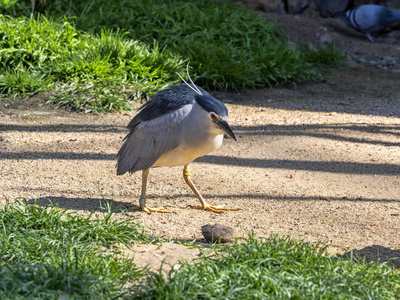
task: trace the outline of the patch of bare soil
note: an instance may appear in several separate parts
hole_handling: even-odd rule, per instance
[[[229,139],[214,153],[199,159],[191,165],[192,178],[209,203],[239,208],[239,211],[220,214],[190,209],[188,205],[197,204],[197,200],[183,181],[181,168],[157,168],[150,171],[147,202],[151,206],[162,206],[173,211],[173,214],[131,212],[127,214],[117,213],[118,217],[132,219],[150,228],[158,235],[183,241],[202,240],[201,225],[221,223],[235,228],[239,236],[244,236],[253,231],[260,237],[267,237],[272,233],[289,234],[298,239],[329,244],[330,252],[343,254],[353,249],[373,260],[378,252],[382,260],[400,256],[400,73],[368,66],[350,60],[344,67],[327,73],[325,82],[300,84],[277,89],[258,90],[239,93],[212,93],[226,103],[230,112],[230,122],[239,139],[237,143]],[[125,127],[135,113],[121,113],[95,116],[73,113],[38,105],[38,95],[30,98],[0,101],[0,192],[2,204],[20,197],[45,205],[48,198],[63,208],[70,208],[83,214],[93,210],[99,215],[103,213],[100,204],[103,200],[98,190],[116,206],[127,206],[131,203],[138,204],[142,174],[115,176],[115,156],[127,131]],[[198,250],[172,244],[158,246],[137,246],[137,260],[148,263],[156,270],[163,259],[170,265],[176,264],[178,258],[183,260],[198,257]],[[361,35],[356,34],[345,37],[328,26],[327,33],[340,36],[340,40],[352,40],[342,47],[369,49],[368,54],[382,57],[396,54],[400,46],[386,42],[386,38],[381,37],[381,44],[371,44]],[[311,16],[294,17],[270,15],[277,21],[284,20],[286,30],[300,30],[302,22],[308,23],[301,39],[316,35],[325,21]]]

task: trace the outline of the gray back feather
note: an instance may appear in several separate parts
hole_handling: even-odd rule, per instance
[[[149,168],[165,153],[179,146],[180,140],[181,124],[183,120],[190,112],[195,102],[196,93],[184,83],[159,92],[148,102],[141,107],[138,114],[132,119],[128,126],[130,131],[124,139],[124,143],[119,151],[117,155],[117,174],[122,175],[129,171],[131,173]],[[197,87],[205,96],[210,94],[199,87]]]

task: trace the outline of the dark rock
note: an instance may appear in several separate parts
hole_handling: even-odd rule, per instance
[[[235,231],[234,228],[221,224],[216,223],[215,225],[208,224],[201,227],[202,233],[204,237],[208,242],[213,243],[224,243],[233,242],[234,240]]]
[[[314,0],[316,8],[319,12],[322,17],[328,17],[333,13],[346,10],[349,6],[349,2],[352,2],[349,0]]]
[[[293,10],[293,14],[301,14],[304,10],[308,8],[310,4],[310,0],[298,0]]]

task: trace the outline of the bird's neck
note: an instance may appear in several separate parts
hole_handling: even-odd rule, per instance
[[[400,21],[400,10],[393,10],[392,13],[393,18],[393,22],[397,22]]]

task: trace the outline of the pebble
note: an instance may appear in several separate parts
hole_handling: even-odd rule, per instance
[[[221,224],[217,223],[213,225],[209,224],[202,226],[201,229],[203,235],[207,242],[214,243],[214,242],[221,243],[226,243],[233,242],[234,240],[235,232],[234,228]]]

